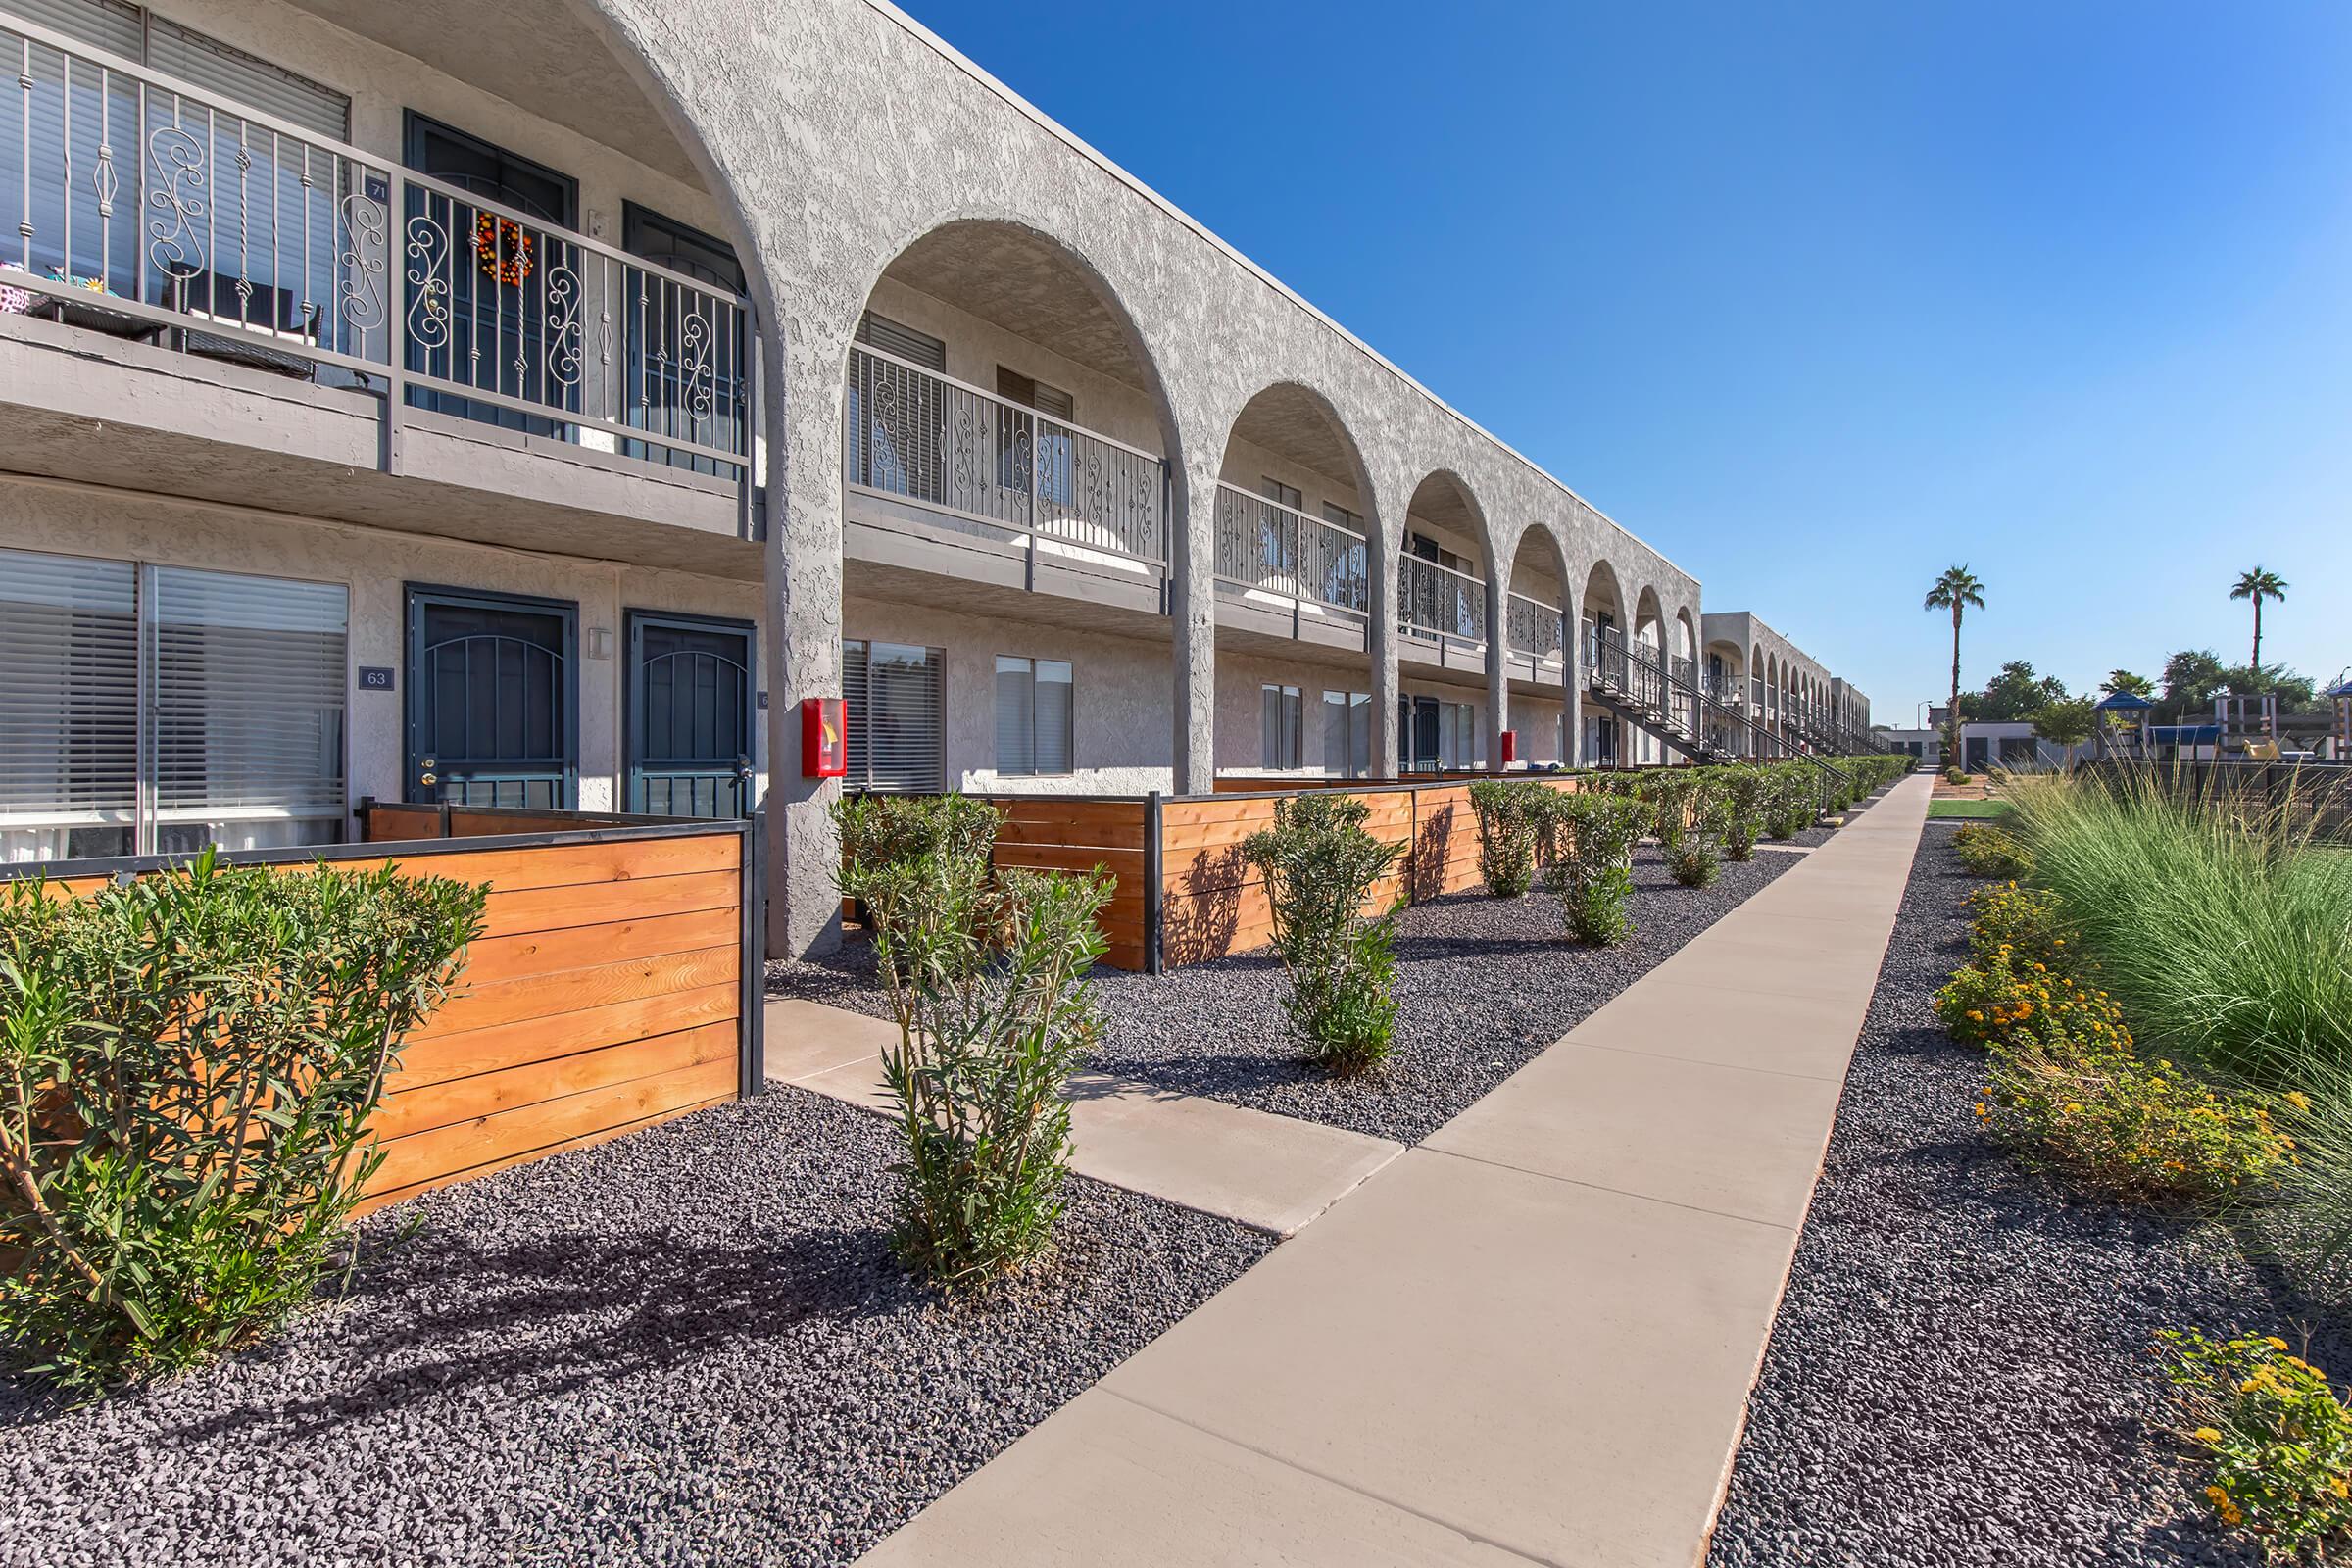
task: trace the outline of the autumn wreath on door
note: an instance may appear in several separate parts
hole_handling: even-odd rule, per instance
[[[520,223],[486,212],[478,215],[475,230],[475,245],[478,264],[482,272],[509,286],[519,287],[533,271],[533,241]]]

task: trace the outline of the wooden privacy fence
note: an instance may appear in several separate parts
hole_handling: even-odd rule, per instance
[[[1116,877],[1116,891],[1100,917],[1108,945],[1103,961],[1114,967],[1157,972],[1165,966],[1198,963],[1262,945],[1271,938],[1271,911],[1260,880],[1239,848],[1252,832],[1272,825],[1278,801],[1309,791],[1341,790],[1364,801],[1370,809],[1367,831],[1407,851],[1380,892],[1418,903],[1478,885],[1480,839],[1467,782],[1414,783],[1285,778],[1271,787],[1258,780],[1219,780],[1214,794],[1170,797],[1019,795],[984,797],[1004,811],[994,861],[1000,867],[1082,872],[1100,865]],[[1579,788],[1575,777],[1519,774],[1560,791]]]
[[[405,1045],[370,1126],[387,1156],[368,1187],[368,1207],[616,1136],[760,1090],[763,1070],[761,931],[757,822],[732,820],[597,826],[222,855],[222,861],[303,875],[318,865],[360,871],[390,863],[409,873],[489,886],[484,925],[452,997]],[[172,857],[0,867],[0,874],[44,873],[70,893],[87,894],[111,879],[169,870]],[[409,809],[438,816],[435,807],[368,812],[368,826],[388,830]]]

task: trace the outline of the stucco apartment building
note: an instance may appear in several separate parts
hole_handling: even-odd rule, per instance
[[[873,0],[0,0],[0,38],[21,87],[0,118],[0,162],[19,219],[0,227],[0,851],[12,860],[331,841],[367,797],[710,815],[768,806],[771,943],[782,952],[823,942],[836,911],[827,803],[843,788],[1198,792],[1234,772],[1396,773],[1517,762],[1664,760],[1679,753],[1595,672],[1628,644],[1695,681],[1703,638],[1711,697],[1766,709],[1799,747],[1832,747],[1799,713],[1868,706],[1754,617],[1702,615],[1699,583],[891,7]],[[847,780],[806,777],[801,701],[847,696]]]

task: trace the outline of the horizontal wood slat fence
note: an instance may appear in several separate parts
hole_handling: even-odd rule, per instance
[[[1108,945],[1103,961],[1113,967],[1146,971],[1205,961],[1260,946],[1272,939],[1271,912],[1260,879],[1242,858],[1240,845],[1252,833],[1273,824],[1277,800],[1309,791],[1344,790],[1370,807],[1367,831],[1407,851],[1378,896],[1417,903],[1478,886],[1480,839],[1466,780],[1486,775],[1464,774],[1460,781],[1427,782],[1297,778],[1219,778],[1213,794],[1171,797],[1000,795],[982,797],[1004,812],[994,859],[998,867],[1080,872],[1101,866],[1116,878],[1116,891],[1099,918]],[[1517,775],[1567,792],[1580,787],[1574,776]]]
[[[763,1069],[760,900],[758,824],[747,821],[701,822],[585,817],[575,813],[445,812],[438,807],[376,808],[363,813],[365,842],[307,851],[223,854],[222,860],[302,875],[322,864],[350,871],[382,867],[489,886],[483,934],[470,947],[464,975],[441,1008],[406,1041],[371,1125],[387,1157],[368,1186],[367,1208],[613,1137],[759,1091]],[[82,897],[116,877],[167,870],[168,860],[57,862],[46,868],[53,890]],[[411,826],[432,836],[402,840],[383,836]],[[550,828],[554,818],[588,826]]]

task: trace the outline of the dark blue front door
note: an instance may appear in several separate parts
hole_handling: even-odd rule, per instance
[[[754,715],[753,627],[747,622],[631,611],[628,616],[628,809],[651,814],[716,818],[747,815],[752,805]]]
[[[575,650],[577,607],[566,602],[411,585],[408,590],[407,799],[411,802],[512,808],[572,808],[576,803],[577,745]]]

